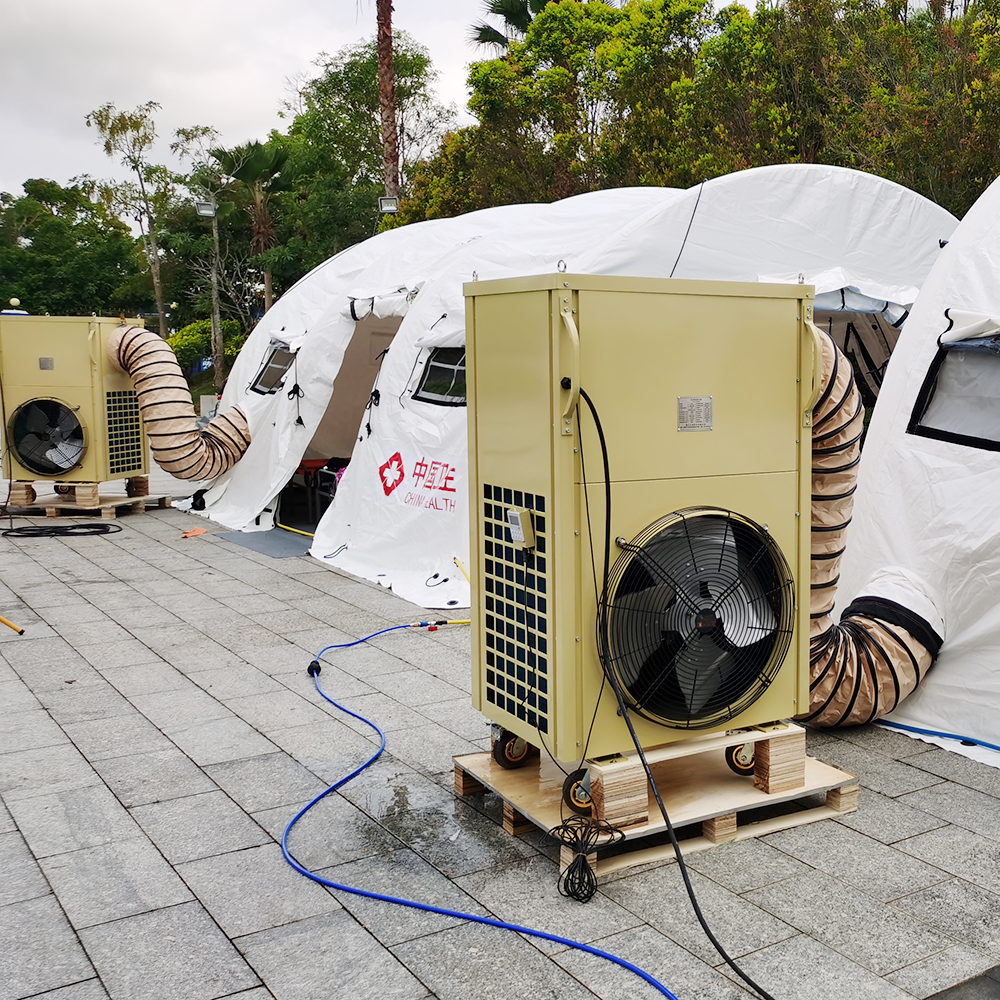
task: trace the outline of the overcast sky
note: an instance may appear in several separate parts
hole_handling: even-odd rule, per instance
[[[374,35],[376,14],[372,0],[133,0],[0,0],[0,190],[21,195],[24,180],[41,176],[63,183],[84,172],[95,177],[123,176],[123,172],[95,143],[96,133],[84,125],[85,114],[109,100],[122,110],[153,100],[163,107],[156,117],[161,162],[171,161],[167,146],[176,127],[210,124],[220,131],[224,146],[265,138],[270,129],[284,125],[277,115],[290,79],[311,71],[315,56]],[[441,99],[464,110],[466,67],[477,55],[466,39],[469,25],[481,16],[481,0],[395,0],[394,27],[405,30],[429,50],[440,77],[436,86]]]

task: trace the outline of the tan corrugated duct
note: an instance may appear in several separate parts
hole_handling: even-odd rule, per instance
[[[821,726],[855,725],[870,722],[889,712],[913,690],[936,656],[942,641],[923,618],[894,602],[878,597],[859,597],[844,612],[839,624],[832,617],[846,532],[851,519],[865,412],[850,363],[829,335],[813,327],[823,349],[821,391],[814,409],[812,463],[811,625],[810,630],[811,693],[809,713],[801,718]]]
[[[202,430],[198,430],[190,391],[172,350],[156,333],[139,327],[120,327],[109,339],[108,352],[112,365],[130,376],[138,398],[138,403],[152,448],[154,459],[163,470],[180,479],[209,480],[227,471],[245,454],[251,440],[247,420],[240,407],[234,407],[214,417]]]

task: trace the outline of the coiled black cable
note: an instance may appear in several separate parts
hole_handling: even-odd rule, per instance
[[[123,529],[120,525],[103,522],[86,522],[66,524],[31,524],[7,529],[0,533],[3,537],[30,538],[102,535],[119,532]]]
[[[597,889],[597,879],[587,855],[594,854],[599,847],[606,847],[624,840],[624,832],[603,820],[583,815],[574,815],[548,831],[550,837],[571,850],[575,856],[558,880],[558,889],[561,895],[586,903],[593,897]]]

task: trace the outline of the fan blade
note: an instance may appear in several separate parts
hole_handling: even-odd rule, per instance
[[[43,407],[36,402],[31,404],[24,412],[24,425],[27,432],[31,434],[42,435],[48,431],[50,424],[50,420],[48,415]]]

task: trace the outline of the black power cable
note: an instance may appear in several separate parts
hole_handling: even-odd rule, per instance
[[[120,525],[103,522],[87,522],[83,523],[59,524],[50,525],[46,524],[37,525],[31,524],[7,529],[0,533],[3,537],[26,538],[59,537],[75,537],[115,533],[123,530]]]
[[[611,484],[607,443],[595,404],[581,387],[580,394],[592,414],[602,450],[605,488],[605,526],[603,574],[603,595],[600,602],[599,635],[599,653],[605,675],[609,681],[617,699],[621,715],[625,722],[666,827],[693,911],[709,941],[733,972],[765,1000],[774,1000],[773,996],[761,987],[737,966],[714,935],[704,916],[698,903],[675,831],[664,804],[632,722],[630,712],[616,676],[610,668],[610,650],[607,601],[610,570],[611,523]]]

